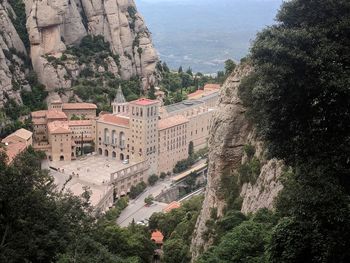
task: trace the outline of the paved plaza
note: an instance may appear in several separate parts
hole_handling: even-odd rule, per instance
[[[54,169],[50,169],[50,174],[54,177],[55,183],[60,191],[63,188],[70,191],[75,195],[81,195],[86,187],[91,191],[91,197],[90,201],[93,206],[97,206],[103,199],[110,198],[113,191],[113,187],[111,184],[111,174],[116,172],[122,169],[130,167],[134,165],[133,163],[125,164],[118,160],[113,159],[108,159],[104,157],[95,155],[96,156],[90,155],[74,161],[65,161],[49,162],[47,166]]]

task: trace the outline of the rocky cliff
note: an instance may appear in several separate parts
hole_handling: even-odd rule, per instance
[[[213,216],[213,210],[217,213],[214,217],[220,217],[224,214],[226,203],[221,193],[221,179],[223,174],[228,174],[231,176],[238,176],[238,171],[242,165],[247,162],[247,155],[244,150],[245,146],[249,145],[254,148],[254,158],[257,158],[261,164],[261,168],[255,181],[241,183],[239,190],[242,202],[241,211],[244,213],[254,212],[261,208],[267,208],[272,209],[274,199],[283,186],[278,180],[282,172],[283,162],[276,160],[266,160],[266,155],[263,142],[258,140],[254,129],[245,116],[246,110],[238,96],[238,88],[243,77],[248,75],[252,69],[249,65],[240,65],[226,81],[221,91],[218,111],[215,113],[211,128],[211,135],[209,141],[209,160],[208,183],[206,190],[202,211],[197,222],[191,246],[192,258],[193,261],[204,251],[211,245],[212,239],[203,236],[208,232],[207,223]]]
[[[71,88],[77,81],[82,72],[87,71],[100,74],[96,78],[105,73],[112,77],[127,80],[137,75],[142,80],[143,88],[147,88],[156,81],[155,70],[158,57],[151,40],[151,35],[146,26],[142,17],[137,11],[134,0],[15,0],[11,1],[4,0],[0,2],[0,96],[0,107],[10,97],[21,103],[20,90],[25,84],[25,74],[32,66],[40,81],[50,93],[60,90],[71,92]],[[79,50],[81,42],[88,36],[102,38],[108,45],[108,50],[90,52],[90,55],[80,54],[71,50],[75,48]],[[32,64],[29,68],[23,65],[30,57]],[[17,20],[17,13],[21,13],[23,20]],[[14,79],[20,87],[14,87]],[[22,42],[28,42],[27,49]],[[19,31],[26,31],[22,35]]]
[[[25,78],[24,64],[25,63],[24,59],[27,55],[25,47],[10,19],[11,14],[15,20],[15,18],[13,9],[6,0],[0,1],[0,108],[4,106],[4,102],[9,99],[12,99],[18,102],[21,102],[19,83],[24,83]],[[24,88],[29,88],[26,84]]]

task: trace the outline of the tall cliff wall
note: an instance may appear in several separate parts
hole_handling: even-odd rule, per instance
[[[9,99],[13,99],[18,102],[21,102],[20,91],[16,84],[24,81],[25,77],[24,76],[25,72],[22,66],[24,64],[23,57],[26,56],[26,50],[24,45],[11,21],[9,12],[14,15],[12,8],[7,1],[8,0],[3,0],[0,4],[0,108],[4,106],[4,102]]]
[[[134,0],[15,0],[11,1],[4,0],[0,2],[0,109],[8,99],[14,99],[17,103],[21,104],[21,89],[31,90],[26,77],[32,66],[39,80],[51,94],[60,89],[65,91],[67,98],[73,95],[71,89],[81,72],[88,69],[101,75],[105,72],[117,78],[127,80],[134,76],[140,77],[144,90],[156,82],[156,65],[158,61],[158,56],[152,43],[151,36],[142,17],[137,11]],[[93,59],[84,62],[74,54],[69,52],[73,47],[77,47],[85,36],[101,36],[109,45],[109,55],[103,57],[100,65]],[[20,13],[23,19],[17,20],[16,14]],[[31,60],[31,65],[27,64]]]
[[[25,1],[27,17],[27,28],[29,35],[31,55],[33,66],[41,82],[50,90],[57,88],[65,88],[67,89],[71,87],[71,81],[65,77],[70,68],[64,67],[54,68],[45,57],[45,54],[59,58],[62,54],[69,46],[78,44],[85,35],[103,36],[105,40],[110,43],[110,48],[113,53],[119,55],[120,64],[118,72],[123,79],[128,79],[133,76],[141,76],[145,87],[155,81],[154,76],[155,69],[158,58],[157,54],[153,46],[150,33],[147,28],[141,15],[137,12],[135,4],[133,0],[30,0]]]
[[[208,183],[206,190],[202,211],[197,222],[191,245],[192,262],[204,251],[211,245],[212,240],[203,237],[207,230],[206,222],[211,219],[213,211],[217,211],[217,218],[223,215],[226,203],[220,192],[221,177],[223,173],[237,176],[237,172],[242,163],[246,162],[247,157],[244,152],[244,146],[249,144],[255,147],[255,157],[259,159],[262,165],[260,174],[254,183],[244,183],[241,187],[240,195],[243,199],[241,212],[246,213],[254,212],[261,208],[273,209],[273,201],[282,187],[278,179],[282,172],[283,162],[276,160],[266,160],[264,147],[262,142],[258,140],[253,127],[248,121],[245,114],[246,110],[238,96],[238,88],[243,77],[248,75],[252,69],[249,65],[240,65],[228,78],[221,91],[218,110],[215,114],[212,122],[209,143],[209,160]]]

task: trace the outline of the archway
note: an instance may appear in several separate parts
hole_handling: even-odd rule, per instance
[[[108,157],[109,155],[108,149],[107,151],[106,149],[104,153],[105,157]]]
[[[102,155],[102,149],[100,148],[98,149],[99,155]]]
[[[120,156],[120,160],[123,161],[124,159],[124,154],[121,153]]]
[[[64,156],[62,154],[60,157],[60,161],[64,161]]]
[[[113,151],[112,154],[112,158],[116,158],[116,152]]]

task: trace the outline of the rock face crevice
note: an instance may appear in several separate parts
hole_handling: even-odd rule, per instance
[[[206,222],[211,219],[212,211],[217,211],[217,217],[223,216],[224,210],[226,204],[220,193],[220,183],[222,174],[227,173],[233,176],[237,176],[237,171],[242,163],[246,161],[246,157],[244,151],[244,146],[250,144],[254,146],[256,150],[255,155],[262,163],[261,173],[254,184],[246,183],[242,185],[240,195],[243,201],[241,211],[244,213],[256,212],[259,208],[273,208],[274,200],[278,193],[282,187],[279,178],[282,172],[283,162],[276,160],[266,160],[263,142],[258,141],[254,128],[247,119],[245,114],[246,110],[238,96],[238,88],[243,77],[247,76],[253,69],[248,65],[240,65],[225,82],[220,93],[220,98],[217,110],[212,120],[209,142],[209,160],[208,183],[201,213],[198,219],[193,237],[191,246],[192,262],[194,262],[202,252],[207,250],[211,244],[211,240],[203,237],[207,230]]]

